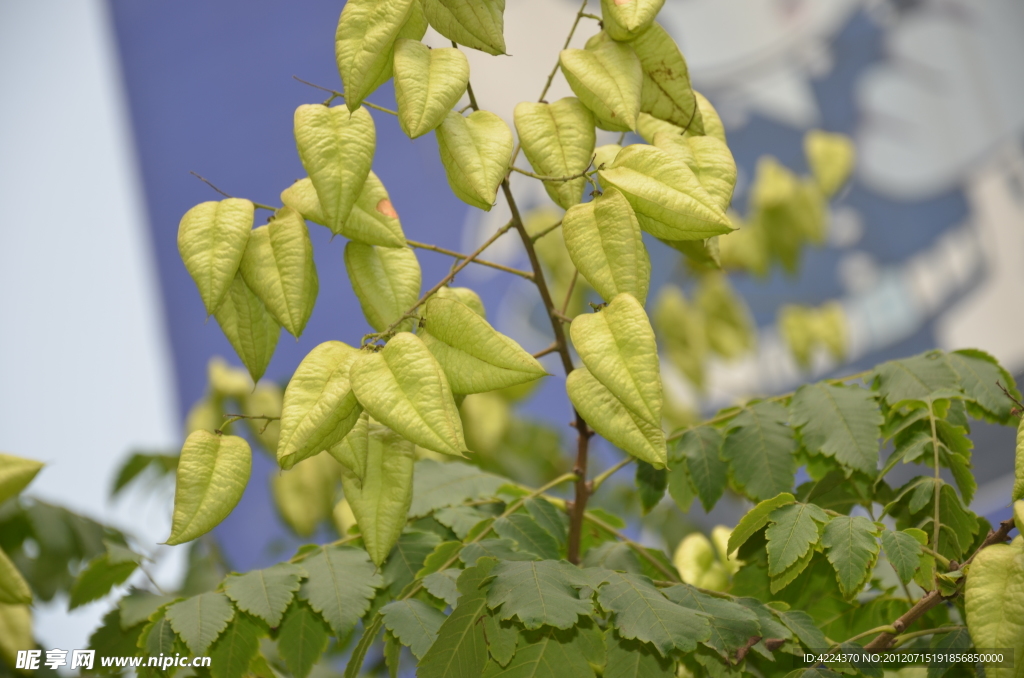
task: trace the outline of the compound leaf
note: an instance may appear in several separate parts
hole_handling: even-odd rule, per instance
[[[224,583],[224,591],[235,603],[239,609],[262,619],[271,627],[275,628],[280,624],[282,617],[300,586],[300,580],[306,576],[306,571],[297,564],[283,562],[265,569],[252,571],[244,574],[228,576]]]

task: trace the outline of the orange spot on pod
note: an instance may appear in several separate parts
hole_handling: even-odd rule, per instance
[[[615,5],[619,6],[627,4],[632,2],[635,0],[614,0],[615,4]]]
[[[380,213],[391,218],[397,218],[398,215],[389,199],[381,199],[375,209]]]

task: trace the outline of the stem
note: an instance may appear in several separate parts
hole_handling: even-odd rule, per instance
[[[293,75],[292,78],[301,83],[328,93],[332,95],[328,102],[336,98],[345,101],[345,94],[316,84],[302,79]],[[398,117],[398,112],[372,103],[364,100],[361,104],[366,107],[390,114]]]
[[[563,303],[560,310],[560,314],[563,318],[567,318],[567,312],[579,275],[578,269],[574,269],[574,272],[566,293]]]
[[[936,422],[934,414],[934,403],[929,402],[929,415],[931,427],[931,432],[934,455],[935,477],[934,489],[933,530],[933,537],[932,548],[937,551],[939,547],[939,539],[941,530],[940,517],[940,500],[941,480],[940,473],[941,469],[940,464],[940,457],[937,437]],[[948,560],[946,565],[948,568]]]
[[[563,47],[563,50],[568,48],[578,25],[581,19],[585,15],[585,11],[589,0],[583,0],[582,4],[575,18],[574,22]],[[538,99],[542,103],[546,95],[560,66],[560,58],[550,73],[547,79],[544,87]]]
[[[551,226],[546,228],[531,236],[534,243],[552,232],[558,228],[562,226],[562,220],[560,220]]]
[[[434,245],[410,240],[406,240],[406,244],[413,248],[431,251],[450,256],[459,259],[468,260],[470,255],[450,250]],[[522,277],[528,280],[533,280],[533,274],[529,272],[520,270],[497,263],[475,258],[473,263],[509,273]]]
[[[933,635],[955,631],[965,628],[964,626],[949,626],[923,630],[904,634],[895,638],[892,648],[898,647],[904,644],[908,641],[921,636]]]
[[[206,184],[216,192],[227,198],[233,198],[235,197],[222,190],[205,178],[194,171],[190,171],[190,174],[197,178]],[[278,208],[251,201],[255,208],[267,210],[272,212],[276,212]]]
[[[591,482],[591,494],[595,493],[606,480],[617,472],[634,461],[633,457],[627,457],[602,473],[595,477]]]
[[[510,166],[510,170],[544,182],[565,182],[572,181],[579,178],[586,178],[589,170],[594,161],[593,157],[586,169],[574,175],[559,177],[540,175],[514,166]]]
[[[639,555],[650,563],[661,572],[669,577],[673,581],[677,583],[682,582],[678,573],[665,567],[663,563],[658,560],[649,553],[646,548],[630,539],[603,521],[590,514],[585,514],[585,520],[616,536],[621,541],[631,548]]]
[[[553,343],[546,348],[533,354],[533,358],[539,358],[558,351],[558,347],[557,343]]]
[[[924,552],[931,556],[944,567],[949,570],[951,564],[950,560],[936,551],[926,546],[922,546],[921,548],[923,552]]]

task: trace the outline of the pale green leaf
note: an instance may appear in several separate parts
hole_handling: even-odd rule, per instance
[[[563,219],[562,233],[571,259],[582,275],[607,302],[621,293],[631,294],[643,305],[646,301],[650,279],[650,260],[642,239],[638,221],[629,203],[618,190],[611,188],[593,201],[572,207],[566,213]]]
[[[672,364],[699,389],[703,389],[707,355],[709,350],[705,318],[704,314],[687,301],[681,289],[673,284],[665,284],[659,291],[652,318],[661,344]]]
[[[704,128],[704,134],[718,139],[723,143],[727,143],[724,127],[720,117],[715,109],[709,101],[701,93],[694,91]]]
[[[446,377],[441,367],[420,338],[408,332],[400,332],[392,338],[380,353],[364,352],[353,362],[350,373],[353,390],[360,404],[376,419],[417,445],[434,451],[461,457],[466,450],[461,419]]]
[[[822,382],[803,386],[795,394],[790,405],[790,422],[799,428],[804,445],[810,453],[820,453],[834,458],[848,468],[860,471],[872,477],[878,473],[880,427],[884,421],[873,393],[857,386],[840,387]]]
[[[721,457],[729,463],[731,476],[747,496],[756,501],[772,497],[793,488],[797,463],[794,454],[796,447],[792,431],[786,424],[788,413],[784,407],[774,402],[765,401],[746,408],[731,422],[721,450]]]
[[[359,242],[351,242],[346,245],[344,256],[346,271],[367,321],[376,331],[383,331],[398,321],[418,299],[421,285],[421,271],[417,257],[411,249],[370,246]],[[397,326],[400,331],[412,328],[413,319],[407,319]]]
[[[614,131],[635,130],[640,109],[643,74],[640,60],[630,46],[607,40],[591,40],[585,49],[564,49],[560,55],[561,70],[573,91],[582,103],[593,112],[598,127]]]
[[[709,642],[711,635],[711,626],[704,616],[668,600],[647,577],[632,574],[610,573],[605,584],[598,591],[598,601],[604,610],[615,615],[615,626],[622,637],[651,643],[664,658],[675,650],[693,652],[699,643]]]
[[[214,314],[224,300],[239,268],[254,221],[254,205],[249,200],[234,198],[224,200],[205,202],[190,209],[180,221],[177,239],[179,252],[188,271],[197,285],[208,315]]]
[[[394,61],[395,67],[394,84],[400,126],[408,137],[417,138],[438,127],[465,92],[470,76],[469,62],[461,50],[450,48],[431,49],[417,40],[402,39],[396,43]]]
[[[403,645],[408,646],[417,658],[421,659],[437,638],[438,631],[446,617],[442,612],[417,599],[396,600],[384,606],[381,610],[385,626],[400,640]]]
[[[189,435],[183,446],[178,465],[171,533],[166,543],[173,545],[190,541],[210,531],[230,514],[241,498],[249,479],[251,468],[251,448],[244,439],[236,436],[220,435],[205,431],[195,431]]]
[[[505,0],[423,0],[424,10],[430,25],[443,36],[459,44],[494,55],[505,55],[505,50],[503,13],[505,8]]]
[[[465,287],[453,287],[447,286],[439,289],[435,294],[437,298],[457,300],[467,305],[475,312],[486,320],[487,315],[483,302],[479,295],[472,289]]]
[[[320,546],[301,562],[309,577],[302,585],[299,595],[310,603],[311,607],[322,615],[336,635],[340,637],[349,632],[368,610],[377,589],[383,585],[383,579],[369,559],[366,552],[360,549],[343,546]]]
[[[559,545],[554,536],[542,527],[529,515],[520,513],[497,519],[494,524],[494,530],[501,538],[513,540],[518,544],[519,550],[532,553],[543,559],[549,559],[553,560],[559,558]]]
[[[418,667],[418,678],[479,678],[487,661],[488,651],[486,645],[484,624],[479,623],[481,618],[487,615],[487,591],[480,590],[480,586],[489,574],[496,561],[483,559],[480,565],[464,570],[457,581],[460,594],[457,605],[439,629],[437,639],[423,657]]]
[[[405,238],[398,215],[383,184],[377,175],[371,171],[368,175],[361,191],[347,218],[336,226],[335,234],[369,245],[388,247],[405,247]],[[298,212],[307,220],[326,226],[329,222],[322,209],[311,180],[307,177],[297,181],[280,194],[284,204]]]
[[[266,569],[256,570],[239,575],[231,575],[225,579],[224,590],[228,597],[232,599],[239,609],[261,618],[271,627],[277,627],[300,585],[300,580],[306,576],[306,572],[300,565],[283,562]]]
[[[542,365],[513,340],[495,330],[488,322],[469,306],[455,299],[434,297],[425,304],[424,328],[419,335],[443,369],[453,393],[462,394],[487,392],[532,381],[547,374]]]
[[[781,574],[806,555],[811,548],[819,542],[819,524],[828,522],[829,517],[821,508],[814,504],[794,503],[775,509],[769,516],[770,525],[766,532],[769,573],[773,577]]]
[[[636,132],[643,140],[649,144],[653,144],[658,132],[664,132],[671,137],[681,137],[686,133],[684,129],[667,121],[655,117],[649,113],[645,112],[641,112],[638,117],[638,122]],[[680,149],[688,152],[688,156],[693,154],[688,143]],[[692,158],[688,158],[687,163],[692,162]]]
[[[7,666],[15,666],[18,651],[35,646],[32,631],[32,618],[30,607],[26,605],[0,605],[0,657]]]
[[[880,393],[891,406],[906,400],[927,400],[935,392],[948,392],[959,388],[958,374],[950,367],[943,354],[936,352],[930,352],[909,358],[890,361],[876,367],[874,371],[874,378],[878,380]]]
[[[506,123],[493,112],[479,110],[465,117],[455,111],[450,111],[436,131],[439,152],[450,187],[457,197],[470,205],[489,212],[495,201],[497,190],[507,174],[513,148],[513,136]],[[436,3],[442,0],[429,0]]]
[[[676,453],[685,464],[689,472],[689,477],[706,512],[710,511],[722,495],[727,484],[728,474],[728,467],[721,457],[722,436],[718,429],[707,425],[685,431],[675,447]]]
[[[286,206],[278,211],[269,224],[255,229],[251,232],[239,270],[245,283],[280,324],[295,337],[301,336],[314,307],[319,288],[319,284],[307,227],[300,214]]]
[[[448,567],[455,562],[458,555],[463,547],[462,541],[446,541],[441,543],[424,559],[422,567],[417,571],[415,576],[418,579]]]
[[[580,636],[583,629],[574,629],[563,631],[549,628],[535,633],[524,633],[519,640],[519,646],[514,655],[504,668],[498,661],[489,662],[481,678],[562,678],[568,676],[575,678],[594,678],[595,674],[592,666],[588,663],[584,644]]]
[[[289,670],[295,678],[306,678],[325,650],[328,642],[328,628],[320,618],[302,601],[296,600],[288,609],[281,624],[278,636],[278,650]]]
[[[686,139],[692,151],[694,158],[693,170],[701,184],[712,197],[719,208],[726,212],[730,206],[737,179],[737,168],[731,152],[726,144],[718,138],[710,136],[693,136]]]
[[[525,102],[517,104],[514,113],[514,121],[521,146],[534,171],[543,176],[561,178],[579,175],[588,168],[594,156],[596,138],[594,117],[590,110],[575,97],[566,97],[552,104]],[[548,181],[543,184],[551,200],[566,210],[580,203],[586,184],[586,179],[581,176],[569,181]]]
[[[711,636],[706,645],[716,650],[724,658],[729,658],[735,651],[744,646],[751,637],[763,635],[756,613],[744,606],[732,601],[708,595],[689,585],[683,584],[664,589],[663,593],[669,600],[700,613],[707,618],[711,626]]]
[[[274,353],[280,334],[281,326],[269,312],[264,304],[247,285],[240,273],[236,273],[227,295],[214,314],[224,334],[247,369],[253,381],[258,381],[264,374]]]
[[[422,459],[415,464],[413,499],[409,514],[413,518],[422,517],[438,509],[461,504],[467,501],[494,497],[501,486],[508,482],[504,478],[484,471],[478,467],[456,461],[444,463],[429,459]]]
[[[69,610],[106,596],[112,588],[125,582],[137,570],[138,562],[131,560],[113,561],[109,553],[104,553],[91,561],[78,575],[71,587],[68,606]],[[0,549],[0,603],[7,604],[29,603],[32,599],[31,592],[18,572]]]
[[[210,673],[213,678],[242,678],[249,673],[249,666],[259,650],[259,636],[264,633],[259,624],[243,614],[239,613],[210,649]]]
[[[1019,546],[996,544],[984,548],[972,562],[965,586],[965,601],[967,626],[976,648],[1005,648],[1016,657],[1024,656],[1024,551]],[[987,664],[984,673],[992,678],[1019,678],[1024,672],[1024,664],[1017,661],[1014,668],[998,668]]]
[[[915,537],[903,531],[896,531],[884,530],[881,534],[881,542],[887,558],[894,568],[901,580],[905,583],[909,583],[913,578],[915,573],[921,565],[921,545]]]
[[[194,655],[199,656],[205,655],[206,651],[225,629],[235,615],[235,610],[225,594],[217,592],[207,592],[168,606],[166,610],[166,617],[174,630],[182,639]]]
[[[695,293],[694,304],[702,315],[710,349],[724,358],[729,359],[739,358],[753,349],[756,338],[756,325],[746,304],[742,297],[736,293],[725,274],[721,272],[711,272],[702,276]]]
[[[0,504],[17,495],[32,481],[45,464],[40,462],[0,452]]]
[[[603,674],[603,678],[676,678],[675,662],[670,658],[662,657],[652,650],[649,645],[633,640],[625,640],[609,629],[605,636],[607,645],[607,664]]]
[[[280,437],[277,452],[278,464],[287,470],[297,463],[335,445],[352,429],[361,413],[361,408],[354,395],[349,376],[350,368],[360,354],[359,350],[338,341],[329,341],[316,346],[302,361],[289,382],[284,394]]]
[[[691,84],[686,61],[675,42],[666,30],[654,21],[650,27],[634,39],[630,44],[639,58],[643,71],[643,82],[641,102],[641,110],[659,119],[667,121],[694,135],[701,135],[704,131],[702,118]],[[605,30],[615,37],[615,25],[606,25]],[[642,3],[632,2],[621,6],[637,5]],[[613,0],[602,0],[606,3]]]
[[[319,454],[296,463],[292,468],[271,476],[271,489],[275,504],[285,522],[301,537],[310,537],[319,525],[332,517],[335,504],[335,490],[340,478],[340,466],[329,454]]]
[[[851,598],[862,589],[870,576],[879,551],[877,536],[879,529],[873,522],[862,516],[837,516],[828,522],[821,537],[821,542],[824,546],[826,556],[835,568],[840,589],[847,598]]]
[[[24,578],[4,551],[0,548],[0,605],[13,605],[30,604],[33,598],[32,592]],[[135,563],[123,564],[122,569],[127,569],[127,574],[122,577],[108,578],[105,588],[96,595],[92,595],[86,599],[81,599],[80,595],[76,598],[76,594],[80,589],[78,582],[83,580],[90,568],[86,569],[78,578],[72,588],[72,597],[69,609],[88,601],[101,597],[106,594],[113,585],[123,582],[135,569]],[[106,553],[97,560],[92,562],[90,566],[101,560],[106,564]]]
[[[666,0],[601,0],[602,17],[604,26],[614,40],[626,41],[631,40],[649,31],[658,13],[664,4]]]
[[[595,158],[593,164],[594,168],[599,169],[604,166],[610,166],[621,149],[622,151],[622,146],[618,144],[605,144],[595,149]]]
[[[804,149],[808,164],[816,181],[826,196],[832,196],[845,184],[853,169],[856,159],[856,150],[852,139],[845,134],[825,132],[821,130],[811,130],[804,136]]]
[[[1024,498],[1024,419],[1023,417],[1018,427],[1016,438],[1015,455],[1015,479],[1012,491],[1011,500],[1015,502]]]
[[[579,616],[589,616],[593,610],[591,600],[580,600],[578,589],[588,585],[589,579],[581,574],[581,570],[563,561],[555,560],[543,560],[538,562],[522,561],[518,562],[502,561],[491,570],[492,581],[487,596],[487,604],[502,619],[517,618],[528,629],[537,629],[545,625],[568,629],[576,624]]]

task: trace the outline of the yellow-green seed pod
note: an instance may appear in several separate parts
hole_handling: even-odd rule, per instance
[[[411,249],[374,247],[351,241],[346,247],[344,257],[346,269],[351,283],[368,323],[377,331],[383,331],[399,320],[402,316],[419,298],[421,283],[421,270],[416,255]],[[413,319],[406,319],[398,328],[403,330],[411,329]]]
[[[395,62],[394,82],[400,127],[408,137],[417,138],[438,127],[466,91],[470,75],[469,61],[461,50],[454,48],[431,49],[419,41],[402,39],[395,45]]]
[[[596,138],[594,117],[590,110],[575,97],[566,97],[552,104],[524,102],[515,107],[514,120],[521,146],[535,173],[545,176],[560,178],[579,175],[586,170],[594,157]],[[544,181],[544,186],[550,198],[565,210],[581,202],[587,179],[581,176],[569,181]]]
[[[643,70],[643,83],[641,101],[641,110],[677,126],[691,135],[704,135],[703,117],[691,84],[686,61],[672,37],[658,23],[654,23],[630,43],[640,60]]]
[[[1003,648],[1015,656],[1014,668],[986,665],[986,675],[995,678],[1021,678],[1024,674],[1024,663],[1015,660],[1024,655],[1024,550],[1011,545],[993,544],[981,550],[970,565],[965,584],[965,603],[967,627],[975,646],[979,648]]]
[[[615,131],[628,131],[636,128],[640,108],[643,73],[640,61],[630,46],[612,41],[599,42],[588,44],[588,49],[566,49],[561,52],[560,63],[562,71],[573,91],[582,103],[594,113],[597,126],[603,129]]]
[[[468,204],[489,212],[495,201],[498,188],[507,174],[513,148],[513,137],[510,129],[500,117],[487,111],[477,111],[466,117],[451,110],[436,131],[440,155],[450,187],[455,195]]]
[[[602,16],[604,28],[613,39],[621,41],[631,40],[644,33],[650,27],[664,4],[666,0],[601,0]]]
[[[1011,501],[1016,501],[1024,498],[1024,418],[1023,416],[1020,424],[1019,424],[1016,441],[1015,472],[1015,481],[1012,494]]]
[[[505,0],[423,0],[424,11],[431,27],[443,36],[459,44],[494,55],[505,54],[503,14],[505,7]]]
[[[180,221],[177,239],[179,251],[186,268],[197,285],[208,315],[212,315],[224,300],[239,268],[254,221],[254,207],[252,202],[242,199],[231,198],[221,201],[204,202],[190,209]]]
[[[812,130],[804,136],[804,149],[808,164],[818,185],[825,196],[832,196],[847,182],[856,160],[856,150],[852,140],[844,134],[830,133],[819,130]]]

